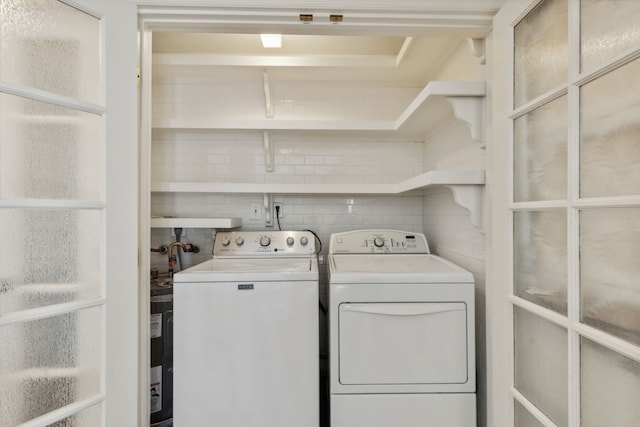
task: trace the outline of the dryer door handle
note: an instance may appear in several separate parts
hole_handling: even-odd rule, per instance
[[[457,311],[465,311],[467,305],[463,302],[441,303],[434,302],[432,303],[368,303],[356,304],[344,303],[340,305],[340,312],[347,312],[362,313],[380,315],[403,316],[414,316],[434,314]]]

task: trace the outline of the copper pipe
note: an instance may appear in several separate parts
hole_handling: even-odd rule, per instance
[[[168,251],[168,250],[167,246],[163,245],[162,245],[157,248],[150,248],[150,251],[156,253],[166,254]]]
[[[173,266],[176,262],[176,256],[172,253],[175,246],[182,248],[184,252],[188,252],[197,253],[199,252],[199,248],[195,245],[187,243],[185,243],[175,241],[169,245],[168,250],[169,278],[173,278]]]

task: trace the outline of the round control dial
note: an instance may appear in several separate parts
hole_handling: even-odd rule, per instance
[[[244,244],[244,238],[240,237],[237,237],[235,241],[236,245],[241,246]]]
[[[222,245],[224,246],[228,246],[230,243],[230,239],[226,236],[222,238]]]
[[[288,238],[287,236],[286,242],[288,246],[292,246],[293,245],[295,241],[293,237],[289,236]]]
[[[383,247],[384,245],[384,239],[381,237],[375,237],[374,241],[374,245],[377,247]]]
[[[306,236],[302,236],[300,239],[301,246],[302,244],[303,246],[307,244],[308,242],[308,238]]]
[[[259,240],[260,245],[264,247],[269,246],[271,242],[271,238],[267,236],[264,236],[260,237],[260,242]]]

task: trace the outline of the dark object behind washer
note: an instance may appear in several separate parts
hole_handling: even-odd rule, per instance
[[[169,281],[161,283],[151,281],[150,306],[151,319],[150,330],[151,334],[150,345],[151,360],[150,369],[150,420],[152,424],[159,423],[171,419],[173,415],[173,284]]]

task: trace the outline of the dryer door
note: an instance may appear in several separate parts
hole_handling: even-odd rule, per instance
[[[339,307],[339,382],[344,385],[398,385],[421,384],[463,384],[468,381],[467,340],[467,307],[465,302],[379,302],[375,303],[342,303]]]

